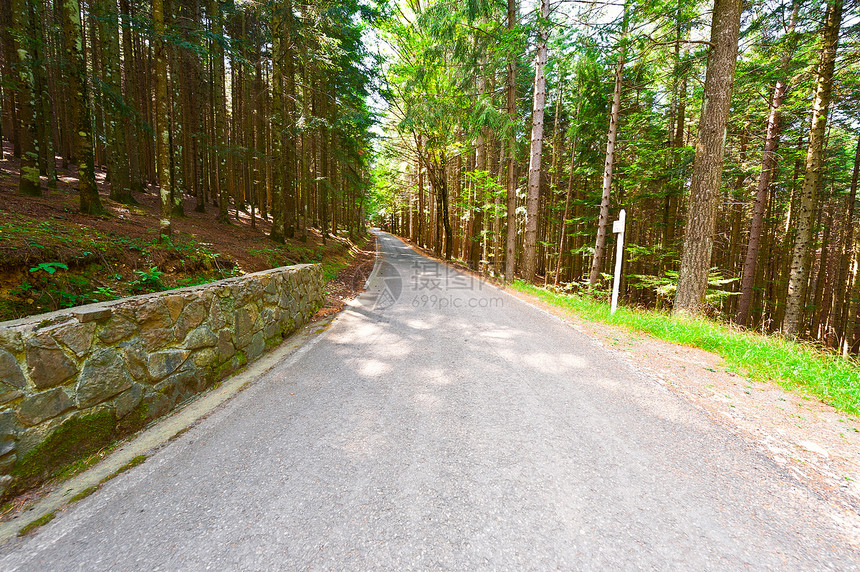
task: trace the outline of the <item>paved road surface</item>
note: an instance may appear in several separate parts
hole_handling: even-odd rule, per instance
[[[367,292],[304,352],[278,366],[220,410],[136,468],[106,484],[102,490],[66,510],[34,535],[0,547],[1,570],[490,569],[856,569],[858,556],[840,539],[825,501],[795,483],[774,463],[642,374],[637,373],[564,323],[503,293],[417,255],[392,236],[380,236],[384,259]]]

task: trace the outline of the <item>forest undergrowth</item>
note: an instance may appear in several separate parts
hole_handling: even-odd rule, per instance
[[[252,229],[250,215],[245,211],[232,211],[230,224],[216,223],[217,209],[211,207],[204,213],[194,212],[193,198],[189,198],[185,217],[176,221],[176,230],[170,240],[161,240],[158,234],[158,196],[153,192],[136,195],[138,205],[128,206],[108,199],[103,173],[99,173],[102,199],[109,214],[101,217],[78,213],[74,174],[59,167],[58,189],[45,192],[41,198],[23,197],[17,193],[17,162],[7,160],[0,168],[0,322],[95,302],[201,284],[250,272],[297,263],[323,263],[326,281],[334,280],[341,269],[348,267],[365,242],[362,238],[355,244],[347,238],[330,236],[323,245],[322,236],[314,229],[310,229],[306,238],[287,239],[284,244],[272,242],[267,236],[271,221],[258,216]]]

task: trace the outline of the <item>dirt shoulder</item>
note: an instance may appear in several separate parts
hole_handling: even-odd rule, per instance
[[[338,312],[343,309],[346,303],[356,297],[364,291],[365,284],[373,268],[376,258],[376,237],[371,235],[363,247],[353,247],[350,253],[352,259],[349,265],[339,271],[335,279],[326,284],[326,300],[323,307],[313,316],[314,321],[318,320]]]
[[[720,356],[697,348],[675,344],[620,327],[586,321],[570,311],[553,306],[525,293],[506,288],[508,293],[561,319],[664,387],[704,412],[713,420],[750,444],[770,458],[800,485],[806,486],[832,505],[840,525],[860,547],[860,418],[841,412],[813,397],[784,389],[776,383],[754,381],[729,370]],[[434,253],[403,239],[409,246],[427,256],[435,257]],[[480,278],[487,279],[460,264],[449,265]]]

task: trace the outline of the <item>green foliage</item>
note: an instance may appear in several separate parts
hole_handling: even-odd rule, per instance
[[[162,279],[163,273],[156,267],[152,267],[148,270],[135,269],[134,272],[137,277],[129,286],[131,292],[139,293],[144,292],[160,291],[165,289]]]
[[[38,265],[29,269],[29,272],[34,272],[43,271],[51,275],[53,275],[58,269],[67,270],[69,267],[65,264],[57,262],[51,262],[43,263],[45,262],[37,264]]]
[[[113,479],[125,472],[145,462],[147,458],[146,455],[138,455],[133,458],[127,463],[115,471],[111,474],[102,479],[99,484],[100,485]]]
[[[106,286],[99,286],[93,291],[96,295],[104,300],[112,300],[118,298],[119,296],[118,292],[114,289],[110,287]]]
[[[69,500],[69,504],[75,503],[86,498],[98,490],[98,486],[90,486],[81,491],[73,496]]]
[[[56,515],[56,511],[53,511],[33,521],[19,530],[18,536],[25,536],[31,533],[42,526],[49,523],[54,519]]]
[[[674,299],[678,281],[678,272],[669,270],[663,276],[643,275],[632,275],[628,277],[629,281],[637,286],[651,289],[658,295],[668,300]],[[707,303],[717,305],[727,297],[739,295],[740,293],[724,289],[727,285],[737,282],[738,278],[725,278],[717,268],[712,268],[708,275],[708,287],[705,298]]]

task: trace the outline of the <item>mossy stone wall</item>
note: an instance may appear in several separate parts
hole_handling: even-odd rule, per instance
[[[105,446],[117,437],[135,431],[261,355],[304,324],[322,306],[324,295],[321,265],[297,265],[260,272],[198,286],[96,304],[0,323],[0,499],[41,483],[72,462]]]

